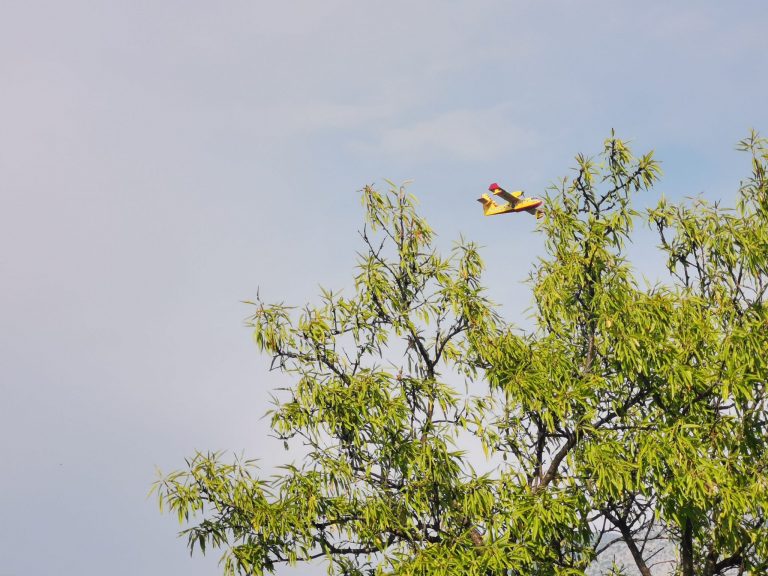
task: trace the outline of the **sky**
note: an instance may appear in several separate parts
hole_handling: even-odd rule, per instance
[[[484,219],[475,200],[491,181],[535,195],[572,170],[575,153],[597,154],[612,128],[640,154],[654,149],[665,171],[661,184],[637,201],[642,206],[698,194],[728,202],[749,170],[748,159],[734,147],[753,128],[768,132],[767,88],[768,6],[763,0],[631,2],[600,0],[249,1],[151,0],[0,0],[0,576],[218,574],[217,555],[188,557],[176,520],[160,514],[148,491],[158,472],[179,469],[195,450],[225,450],[260,458],[266,468],[287,459],[281,443],[270,441],[264,416],[271,390],[281,382],[258,353],[244,322],[257,289],[266,300],[300,304],[316,301],[320,285],[335,289],[350,286],[362,217],[358,191],[367,184],[407,181],[445,248],[461,234],[483,245],[489,291],[508,319],[524,326],[531,295],[523,281],[544,246],[532,217]],[[654,238],[641,229],[631,250],[639,269],[653,276]]]

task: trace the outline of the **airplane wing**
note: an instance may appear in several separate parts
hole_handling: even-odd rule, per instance
[[[514,206],[518,203],[520,198],[523,194],[522,191],[515,191],[510,193],[501,188],[498,184],[494,183],[489,186],[489,190],[498,196],[502,198]]]
[[[544,215],[544,211],[539,208],[534,208],[533,207],[524,209],[527,212],[533,215],[538,219],[541,219]]]

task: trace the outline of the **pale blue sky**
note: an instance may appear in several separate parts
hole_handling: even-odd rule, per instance
[[[521,321],[530,297],[522,281],[542,243],[530,217],[483,219],[475,199],[492,180],[536,194],[571,167],[576,152],[596,153],[612,127],[640,152],[655,148],[666,174],[653,196],[731,198],[749,164],[733,147],[753,127],[768,131],[766,67],[768,7],[764,1],[359,1],[292,2],[167,0],[0,1],[0,455],[0,576],[217,574],[216,558],[188,558],[174,522],[145,497],[156,467],[175,469],[196,449],[230,449],[273,462],[285,457],[279,445],[266,441],[262,415],[276,376],[267,373],[242,323],[258,286],[267,299],[302,303],[315,297],[318,283],[337,288],[350,282],[361,212],[356,192],[366,183],[409,180],[445,246],[460,233],[483,244],[491,292],[511,319]],[[652,252],[652,237],[641,234],[632,253],[642,257]]]

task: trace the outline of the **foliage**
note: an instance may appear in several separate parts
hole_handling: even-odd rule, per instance
[[[668,284],[640,287],[624,254],[634,222],[642,216],[632,208],[632,195],[651,188],[660,171],[651,153],[635,159],[625,143],[611,135],[598,159],[578,156],[576,174],[551,190],[541,225],[548,255],[534,265],[531,278],[538,329],[526,335],[503,320],[483,293],[482,264],[476,245],[461,240],[447,258],[435,251],[433,232],[416,210],[414,198],[394,186],[383,194],[368,186],[362,194],[367,223],[361,234],[363,243],[352,297],[324,290],[318,305],[297,309],[257,301],[251,322],[258,347],[273,358],[273,368],[291,376],[292,385],[278,394],[270,421],[277,438],[305,449],[304,457],[263,479],[251,461],[227,463],[217,454],[196,454],[185,469],[160,479],[155,486],[160,502],[186,523],[190,549],[225,548],[225,574],[274,572],[279,564],[325,558],[329,574],[468,575],[526,574],[555,575],[582,574],[595,558],[624,542],[641,574],[652,574],[654,542],[673,541],[679,550],[676,569],[685,576],[768,571],[765,386],[768,352],[768,316],[764,302],[768,281],[768,195],[766,142],[754,134],[740,145],[752,156],[752,177],[741,187],[736,211],[699,201],[674,205],[663,200],[645,216],[658,233],[671,276]],[[478,453],[460,450],[474,439],[496,465],[491,473],[477,474]]]

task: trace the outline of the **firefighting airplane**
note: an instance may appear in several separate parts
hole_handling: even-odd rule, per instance
[[[543,210],[539,208],[543,203],[543,200],[536,198],[525,198],[522,191],[514,191],[510,193],[501,188],[496,182],[489,186],[489,190],[495,195],[504,199],[508,202],[502,205],[498,205],[492,200],[488,194],[484,194],[477,200],[483,204],[483,209],[484,215],[488,216],[513,212],[518,212],[525,211],[535,215],[537,219],[542,218],[544,214]]]

